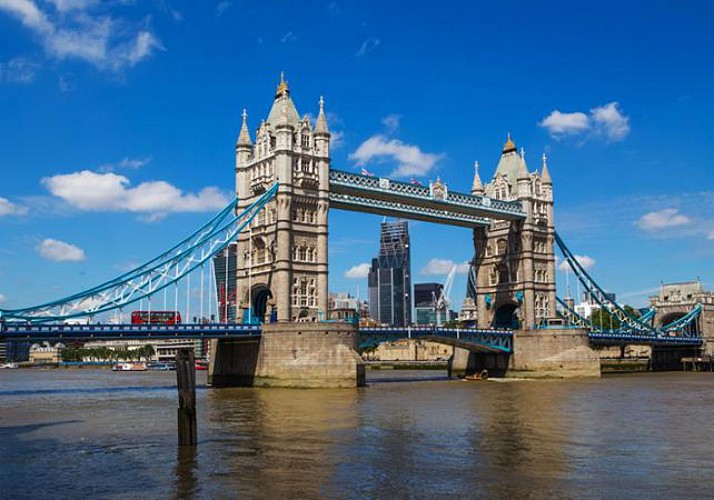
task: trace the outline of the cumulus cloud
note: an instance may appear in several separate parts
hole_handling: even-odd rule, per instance
[[[94,13],[95,8],[102,8],[101,2],[93,0],[51,0],[52,8],[31,0],[2,0],[0,4],[0,9],[16,19],[39,39],[46,53],[57,60],[76,59],[86,61],[102,69],[118,70],[135,65],[163,48],[157,37],[146,26],[137,26],[123,19],[100,13]]]
[[[636,221],[636,225],[642,229],[648,231],[655,231],[660,229],[685,225],[691,222],[690,218],[683,214],[679,213],[678,209],[673,208],[663,209],[664,210],[650,212],[645,214]]]
[[[56,175],[42,179],[43,185],[54,195],[64,200],[72,206],[83,210],[96,211],[126,211],[147,214],[158,215],[174,212],[193,212],[214,211],[222,208],[230,201],[225,194],[215,187],[206,187],[196,194],[183,192],[174,186],[164,181],[148,181],[132,187],[128,178],[111,172],[101,173],[84,170],[76,173]],[[154,217],[147,220],[155,220]]]
[[[595,259],[591,257],[584,255],[575,255],[575,260],[581,265],[583,269],[588,270],[592,268],[596,263]],[[571,271],[570,266],[567,260],[560,260],[556,259],[556,263],[558,263],[558,269],[561,271]]]
[[[4,63],[0,63],[0,82],[23,84],[31,84],[35,79],[36,73],[39,67],[37,63],[33,62],[21,57],[16,57]]]
[[[27,212],[27,208],[19,206],[0,196],[0,217],[4,216],[13,215],[25,215]]]
[[[604,105],[590,109],[589,114],[582,112],[576,112],[564,113],[556,109],[540,122],[540,126],[546,129],[553,138],[560,139],[565,136],[585,134],[589,137],[601,137],[609,141],[621,141],[630,133],[629,118],[621,110],[618,102],[611,102]]]
[[[76,262],[85,260],[86,257],[84,251],[80,248],[74,245],[59,240],[51,239],[45,239],[36,248],[41,257],[47,260],[58,262]]]
[[[355,160],[361,165],[374,159],[381,162],[391,160],[397,162],[398,166],[390,175],[394,177],[423,176],[429,173],[435,165],[445,155],[422,152],[418,146],[404,143],[396,139],[390,139],[383,135],[379,134],[366,139],[354,152],[349,155],[349,160]]]
[[[369,273],[370,265],[367,263],[362,263],[352,267],[344,273],[344,277],[352,279],[362,279],[367,277]]]
[[[556,136],[578,134],[590,128],[590,123],[587,115],[581,112],[563,113],[558,110],[554,110],[551,114],[541,121],[539,125],[547,129],[551,135]]]
[[[425,275],[446,275],[456,266],[456,272],[461,274],[469,271],[469,262],[456,263],[452,260],[446,259],[433,258],[420,270],[420,274]]]
[[[364,41],[361,45],[356,54],[356,56],[363,56],[368,53],[374,50],[378,47],[380,43],[380,39],[371,36],[364,40]]]

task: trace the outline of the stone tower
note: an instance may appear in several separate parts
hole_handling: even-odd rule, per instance
[[[242,211],[275,182],[280,183],[277,194],[254,219],[249,230],[244,230],[237,240],[236,295],[246,321],[246,314],[253,320],[312,321],[327,318],[328,296],[328,231],[330,140],[322,97],[319,103],[319,113],[314,128],[307,116],[300,118],[292,99],[288,85],[282,74],[268,118],[260,123],[253,143],[247,124],[247,116],[245,110],[236,148],[236,193],[239,200],[238,211]]]
[[[529,172],[523,148],[519,154],[509,134],[492,180],[484,187],[480,179],[477,165],[473,183],[472,194],[481,194],[494,199],[521,201],[526,218],[520,221],[492,221],[489,227],[474,229],[475,259],[475,289],[479,327],[531,328],[555,316],[556,289],[555,285],[554,226],[552,182],[547,166],[547,157],[543,155],[541,172]]]

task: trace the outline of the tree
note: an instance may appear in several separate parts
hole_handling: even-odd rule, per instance
[[[599,309],[594,310],[590,318],[590,321],[594,329],[609,330],[615,330],[621,328],[621,322],[613,313],[606,309]],[[636,309],[629,305],[626,305],[622,308],[632,317],[637,318],[641,315]]]

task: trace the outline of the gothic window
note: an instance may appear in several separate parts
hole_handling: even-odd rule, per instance
[[[497,242],[497,255],[504,255],[506,252],[507,244],[505,239],[499,239]]]
[[[303,277],[300,281],[299,290],[299,301],[301,307],[307,307],[308,303],[308,298],[307,279]]]
[[[498,282],[501,283],[506,283],[510,282],[510,278],[507,265],[503,263],[498,266]]]
[[[306,251],[306,261],[308,262],[312,262],[313,260],[313,252],[312,248],[308,247]]]
[[[292,211],[292,217],[293,221],[297,221],[298,220],[297,211],[298,210],[294,209]]]
[[[307,130],[308,129],[303,129],[301,136],[301,145],[304,149],[309,147],[309,134]]]
[[[307,250],[305,246],[301,246],[299,247],[298,256],[298,260],[302,262],[306,261],[306,250]]]
[[[492,286],[496,285],[498,282],[498,278],[497,273],[495,267],[491,267],[489,273],[489,285]]]

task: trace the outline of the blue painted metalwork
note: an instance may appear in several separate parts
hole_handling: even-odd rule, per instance
[[[442,195],[436,196],[435,190],[419,185],[331,169],[329,174],[331,204],[338,208],[343,208],[390,215],[394,214],[457,225],[483,225],[492,219],[501,220],[520,220],[526,218],[520,201],[507,201],[449,191],[443,188]]]
[[[447,343],[452,345],[459,344],[467,347],[472,346],[484,351],[502,353],[513,353],[513,332],[509,330],[494,330],[464,329],[433,327],[369,327],[359,329],[358,340],[360,347],[372,346],[385,341],[395,341],[403,339],[421,339]]]
[[[275,194],[278,188],[277,182],[240,214],[234,214],[236,199],[204,226],[170,250],[121,276],[79,293],[37,306],[14,310],[0,309],[0,317],[38,322],[50,322],[72,318],[95,315],[100,313],[114,310],[150,297],[156,293],[177,282],[202,265],[236,239],[237,234],[245,228]]]
[[[7,340],[23,340],[28,341],[57,340],[107,340],[158,339],[191,339],[214,338],[259,337],[261,333],[261,325],[229,324],[184,324],[170,325],[148,324],[122,324],[118,325],[106,324],[73,325],[55,324],[19,324],[8,323],[0,331],[0,341]]]

